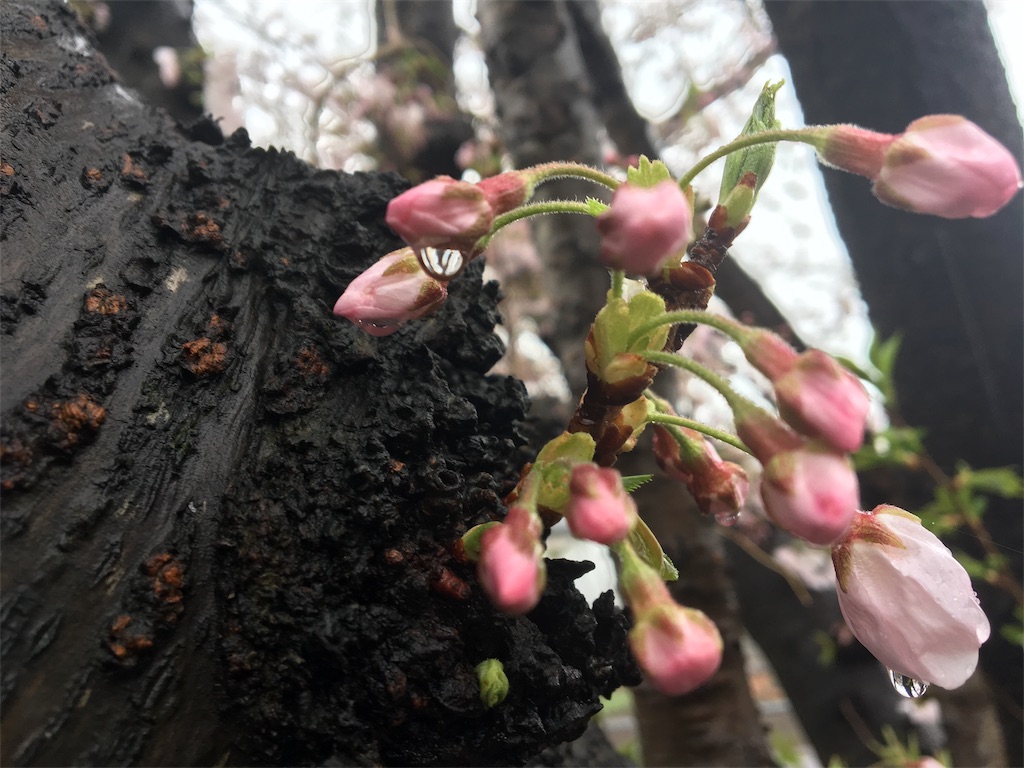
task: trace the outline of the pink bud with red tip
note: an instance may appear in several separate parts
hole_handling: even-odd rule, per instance
[[[517,505],[513,505],[502,523],[486,530],[481,537],[478,565],[478,576],[486,592],[496,607],[509,614],[524,614],[533,609],[539,600],[545,586],[546,574],[542,558],[543,548],[540,539],[542,525],[540,519],[527,508]]]
[[[653,428],[653,445],[655,457],[660,467],[668,476],[685,484],[688,488],[702,513],[712,515],[720,521],[734,521],[744,505],[749,487],[749,482],[745,470],[735,463],[722,460],[714,446],[699,432],[683,427],[675,427],[676,433],[683,440],[683,444],[665,427],[655,424]]]
[[[919,518],[893,506],[883,505],[868,513],[857,513],[846,536],[831,548],[840,607],[852,634],[886,667],[904,676],[949,689],[961,686],[977,667],[979,646],[989,638],[990,624],[975,595],[968,574],[942,542],[922,525]]]
[[[470,254],[478,240],[489,232],[495,215],[484,191],[477,185],[442,175],[412,188],[392,199],[388,204],[386,218],[387,224],[415,250],[426,248],[450,249]]]
[[[866,390],[857,377],[822,350],[812,349],[799,354],[778,335],[764,329],[747,329],[737,335],[737,339],[749,361],[771,381],[782,418],[802,434],[819,439],[841,452],[854,452],[862,445],[870,400]]]
[[[385,255],[351,282],[334,306],[333,313],[350,320],[372,335],[383,336],[393,333],[404,323],[433,312],[443,304],[447,296],[445,284],[426,274],[422,269],[416,257],[408,247]]]
[[[820,444],[806,441],[770,414],[752,406],[735,411],[737,433],[762,464],[761,496],[767,514],[774,523],[813,544],[829,545],[845,532],[859,506],[859,488],[855,471],[848,457]]]
[[[715,624],[701,611],[681,606],[674,602],[660,576],[638,556],[630,545],[623,543],[616,548],[620,569],[620,589],[633,614],[634,625],[629,634],[629,643],[638,662],[653,685],[667,695],[680,695],[691,691],[710,679],[720,666],[723,647],[721,636]]]
[[[569,485],[570,499],[565,514],[569,528],[575,536],[607,545],[613,544],[626,538],[637,519],[636,505],[624,489],[620,473],[615,469],[599,467],[595,464],[585,463],[573,467]]]
[[[719,631],[713,622],[701,611],[669,603],[658,607],[639,617],[629,635],[630,647],[651,683],[660,691],[668,695],[681,695],[692,691],[710,679],[721,665],[723,645]]]
[[[847,125],[823,127],[813,141],[824,163],[871,178],[874,182],[873,193],[883,203],[906,210],[954,219],[991,216],[1008,203],[1021,187],[1021,174],[1017,161],[1007,148],[975,124],[958,115],[932,115],[915,120],[899,135],[882,134]]]
[[[610,208],[597,218],[597,227],[601,237],[600,260],[605,266],[635,274],[655,274],[671,259],[680,257],[692,236],[692,212],[685,196],[676,183],[666,179],[651,187],[639,187],[627,182],[620,185],[613,195]]]

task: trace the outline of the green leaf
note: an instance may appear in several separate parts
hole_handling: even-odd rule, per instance
[[[746,173],[753,173],[756,177],[754,192],[755,197],[772,169],[776,153],[777,141],[750,146],[731,153],[726,159],[718,201],[722,203]],[[775,113],[775,104],[776,94],[785,81],[781,80],[776,83],[766,82],[756,101],[751,113],[739,136],[744,136],[781,128],[781,124],[777,119]]]
[[[623,485],[627,493],[632,493],[642,486],[654,479],[654,474],[643,474],[645,475],[625,476],[622,479]]]
[[[1024,498],[1024,481],[1014,467],[1000,467],[976,470],[971,469],[965,465],[961,465],[957,474],[957,482],[962,484],[974,491],[1004,498]]]
[[[883,342],[876,333],[873,339],[869,353],[869,359],[878,371],[879,375],[871,380],[882,393],[886,404],[890,408],[895,407],[897,401],[894,380],[894,367],[902,340],[901,334],[895,334]]]

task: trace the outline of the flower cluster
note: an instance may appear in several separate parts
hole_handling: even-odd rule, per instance
[[[448,281],[506,225],[534,215],[557,212],[594,216],[602,242],[595,261],[612,271],[612,287],[584,342],[588,386],[565,432],[543,448],[509,497],[506,517],[476,526],[461,539],[465,554],[477,563],[479,582],[496,607],[510,614],[528,613],[537,605],[545,588],[544,541],[548,528],[563,517],[574,535],[611,547],[618,559],[620,590],[634,617],[629,645],[654,685],[670,695],[687,693],[713,676],[721,663],[723,641],[713,622],[702,611],[676,604],[665,585],[677,574],[628,493],[640,480],[624,478],[611,466],[652,425],[654,454],[664,474],[684,485],[702,512],[730,525],[744,507],[749,488],[746,470],[722,458],[709,437],[745,451],[761,464],[760,496],[770,521],[814,545],[831,547],[840,606],[853,633],[898,679],[956,688],[972,673],[990,629],[966,574],[949,552],[914,516],[887,505],[861,512],[857,478],[849,455],[862,446],[870,400],[859,379],[823,350],[798,351],[774,333],[706,313],[717,264],[746,225],[781,140],[813,144],[824,163],[869,177],[880,201],[909,211],[949,217],[992,216],[1022,187],[1019,167],[1006,149],[964,117],[943,115],[921,118],[899,135],[880,134],[849,125],[782,130],[773,111],[777,84],[766,86],[739,138],[703,159],[677,181],[662,164],[639,157],[623,182],[596,169],[560,162],[500,174],[475,184],[440,176],[392,199],[385,220],[406,243],[351,281],[333,311],[379,337],[434,311],[445,302]],[[738,395],[727,381],[677,352],[689,326],[706,323],[729,335],[771,384],[777,409],[771,412]],[[649,389],[655,376],[665,366],[678,366],[705,379],[726,398],[734,414],[735,436],[679,416]],[[694,239],[692,179],[713,161],[727,158],[718,202],[701,237]],[[612,192],[609,205],[597,200],[530,202],[535,186],[560,175],[595,181]],[[625,274],[646,278],[646,288],[626,293]],[[508,688],[502,690],[486,699],[493,707]]]

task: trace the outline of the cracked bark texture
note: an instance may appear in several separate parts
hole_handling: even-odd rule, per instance
[[[500,497],[512,486],[525,400],[519,381],[485,373],[503,352],[495,335],[497,289],[474,268],[452,286],[450,301],[438,315],[385,339],[372,338],[329,314],[339,290],[377,257],[398,245],[382,221],[387,200],[405,187],[399,177],[317,171],[288,154],[251,148],[243,131],[226,140],[209,120],[183,128],[122,89],[64,5],[23,0],[1,6],[4,156],[0,159],[3,377],[0,399],[3,562],[0,569],[3,668],[0,762],[23,765],[113,765],[514,764],[583,732],[602,695],[638,677],[625,645],[626,622],[607,597],[590,608],[571,584],[589,565],[554,560],[545,597],[528,618],[495,614],[452,546],[466,527],[502,514]],[[488,712],[480,705],[473,666],[487,656],[501,659],[512,684],[508,700]]]

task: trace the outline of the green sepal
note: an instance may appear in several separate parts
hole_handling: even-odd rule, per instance
[[[466,558],[471,562],[478,562],[481,546],[481,538],[485,531],[492,527],[501,524],[497,521],[492,521],[475,526],[470,529],[463,535],[461,540]]]
[[[628,476],[622,477],[623,487],[627,493],[632,493],[644,485],[653,480],[654,476],[653,474],[642,474],[644,475]]]
[[[640,155],[637,166],[632,166],[627,169],[627,182],[636,187],[649,188],[667,180],[672,180],[672,176],[666,165],[660,159],[652,162],[646,156]]]
[[[775,158],[777,141],[750,146],[731,153],[726,159],[718,201],[722,202],[737,185],[746,173],[753,173],[757,177],[754,192],[755,197],[771,171]],[[781,80],[776,83],[766,82],[740,135],[745,136],[769,130],[776,130],[782,127],[775,114],[775,104],[776,94],[785,81]]]
[[[632,336],[633,331],[665,314],[665,302],[662,297],[650,291],[642,291],[630,299],[628,306],[628,328],[627,339]],[[642,352],[662,349],[667,339],[669,329],[668,325],[661,325],[651,330],[634,341],[623,351],[634,352]]]
[[[652,567],[664,581],[674,581],[678,579],[679,572],[665,552],[654,534],[643,520],[639,518],[628,536],[628,541],[640,559]]]
[[[569,480],[574,465],[592,461],[596,446],[593,437],[585,433],[572,433],[564,432],[544,445],[539,453],[531,471],[537,475],[537,490],[536,503],[560,514],[570,499]]]
[[[580,432],[575,433],[563,432],[562,434],[552,439],[541,449],[535,461],[535,466],[542,467],[546,464],[561,460],[577,463],[583,463],[592,461],[595,450],[595,442],[592,436],[586,433]]]
[[[592,197],[587,197],[585,201],[589,215],[595,217],[599,216],[609,209],[611,207],[602,201]]]

